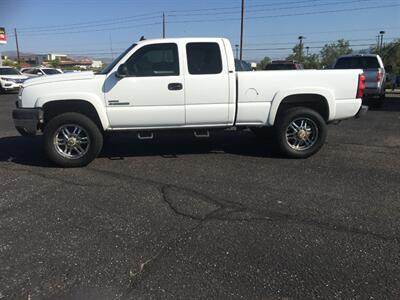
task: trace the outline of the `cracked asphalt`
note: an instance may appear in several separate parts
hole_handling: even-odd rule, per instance
[[[11,113],[16,95],[0,95],[0,299],[223,299],[352,298],[400,299],[400,98],[388,98],[382,109],[371,111],[362,119],[350,120],[329,128],[327,144],[317,155],[305,160],[290,160],[275,156],[267,142],[261,143],[249,132],[221,132],[206,140],[197,140],[187,134],[164,133],[152,141],[138,141],[133,135],[123,134],[109,138],[100,157],[87,167],[79,169],[58,169],[47,161],[42,152],[40,138],[21,138],[13,127]]]

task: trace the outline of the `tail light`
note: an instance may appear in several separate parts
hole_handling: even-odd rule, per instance
[[[376,77],[376,81],[379,82],[381,81],[383,77],[383,73],[380,71],[378,71]]]
[[[363,74],[359,74],[358,85],[357,89],[357,93],[356,98],[362,98],[364,96],[365,86],[365,75]]]

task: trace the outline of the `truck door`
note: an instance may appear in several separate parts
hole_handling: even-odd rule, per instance
[[[180,69],[178,45],[174,43],[158,43],[145,45],[135,51],[132,55],[125,63],[128,72],[128,76],[121,78],[117,78],[114,73],[109,75],[105,83],[104,88],[108,117],[112,128],[137,128],[175,126],[180,126],[185,124],[184,90],[183,89],[184,78]]]
[[[228,125],[229,121],[230,87],[230,81],[228,68],[224,50],[224,45],[221,40],[220,42],[190,42],[186,44],[186,50],[187,68],[185,76],[186,123],[187,126],[196,125],[202,126],[223,125]]]

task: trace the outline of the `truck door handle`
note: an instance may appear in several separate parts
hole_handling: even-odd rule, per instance
[[[183,89],[183,85],[180,83],[172,83],[168,84],[168,89],[172,91],[181,90]]]

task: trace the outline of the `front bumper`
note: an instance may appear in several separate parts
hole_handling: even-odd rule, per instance
[[[36,108],[30,109],[32,108],[18,108],[13,110],[12,115],[15,127],[20,134],[24,136],[29,136],[36,135],[38,129],[40,124],[43,123],[43,110]]]
[[[6,91],[13,91],[17,90],[21,88],[23,83],[17,83],[9,81],[2,81],[1,84],[2,89]]]
[[[364,105],[362,105],[359,110],[355,116],[355,118],[359,118],[365,116],[368,110],[368,106]]]

